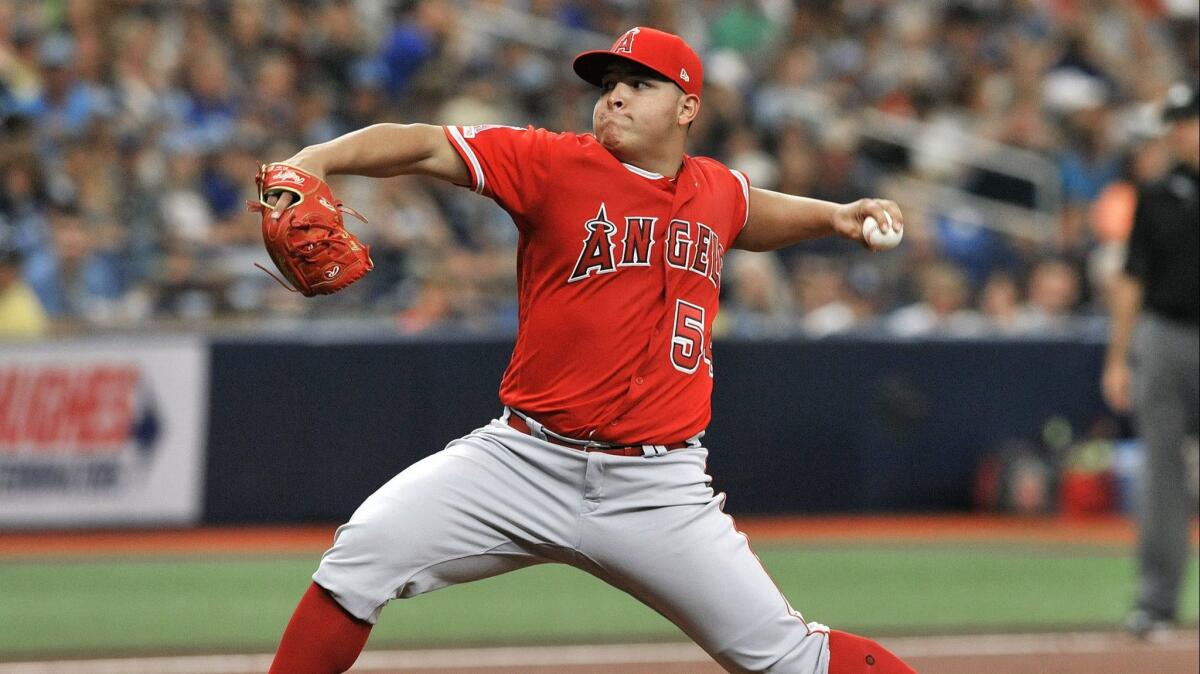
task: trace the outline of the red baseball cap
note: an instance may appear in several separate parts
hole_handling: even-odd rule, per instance
[[[573,68],[580,77],[593,85],[600,86],[608,65],[615,60],[625,60],[645,66],[665,77],[679,86],[685,93],[700,96],[703,84],[703,66],[697,53],[679,36],[652,28],[634,27],[617,39],[609,50],[595,50],[578,54],[573,63]]]

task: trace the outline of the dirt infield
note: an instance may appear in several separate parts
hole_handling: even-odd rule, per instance
[[[890,640],[886,643],[923,674],[959,674],[971,672],[1005,674],[1195,674],[1200,666],[1200,649],[1195,631],[1181,631],[1152,643],[1139,642],[1122,633],[1092,633],[911,638]]]
[[[1107,633],[1023,634],[894,638],[883,641],[923,674],[1138,674],[1193,674],[1200,666],[1196,631],[1180,631],[1153,643],[1135,642],[1122,635]],[[366,674],[472,674],[485,671],[494,674],[718,674],[722,670],[692,644],[615,645],[388,651],[367,651],[351,671]],[[265,671],[270,663],[270,654],[141,658],[137,659],[41,662],[0,664],[0,674],[242,674]]]
[[[867,516],[737,517],[737,526],[755,542],[817,541],[843,543],[958,541],[1048,543],[1092,545],[1132,545],[1137,535],[1133,523],[1127,518],[1070,519],[1055,517],[1015,517],[964,515],[931,516]],[[0,558],[58,555],[116,555],[212,553],[309,553],[322,551],[331,543],[335,524],[279,527],[217,527],[189,529],[6,532],[0,538]],[[1200,541],[1200,533],[1193,523],[1192,542]]]

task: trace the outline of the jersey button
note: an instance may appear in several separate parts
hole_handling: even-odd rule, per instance
[[[640,385],[644,384],[644,380],[643,377],[639,376],[635,378],[635,383],[639,385]]]

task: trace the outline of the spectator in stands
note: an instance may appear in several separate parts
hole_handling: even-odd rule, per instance
[[[993,334],[1002,335],[1013,335],[1021,332],[1021,288],[1011,273],[1006,271],[996,271],[989,275],[979,294],[979,306],[982,314],[988,321],[988,331]]]
[[[722,319],[719,330],[722,334],[744,337],[765,337],[785,335],[793,331],[792,300],[782,266],[777,257],[770,255],[755,255],[736,250],[727,252],[721,275],[722,284],[728,288],[729,308],[718,315]]]
[[[386,96],[384,86],[386,75],[385,66],[374,58],[364,58],[351,65],[349,73],[350,90],[346,98],[335,112],[338,129],[343,132],[386,120],[384,107]]]
[[[164,140],[168,148],[201,152],[214,151],[222,147],[232,139],[242,110],[234,90],[234,83],[226,57],[216,47],[198,53],[188,54],[184,68],[184,87],[173,94],[169,102],[171,126]]]
[[[175,241],[169,243],[154,277],[154,310],[164,318],[188,321],[204,321],[213,319],[222,307],[222,299],[225,279],[214,270],[204,265],[201,259],[183,242]]]
[[[314,10],[319,21],[314,26],[317,30],[313,56],[317,70],[315,74],[320,81],[328,83],[335,83],[348,81],[356,64],[365,54],[371,44],[363,39],[364,31],[360,15],[355,11],[354,4],[348,0],[336,0]]]
[[[1070,139],[1059,159],[1059,165],[1062,176],[1066,209],[1060,234],[1063,246],[1070,250],[1079,249],[1085,242],[1088,208],[1100,195],[1108,185],[1120,178],[1122,162],[1111,137],[1113,124],[1107,100],[1100,99],[1082,108],[1069,117],[1063,126]]]
[[[1081,287],[1080,275],[1076,268],[1064,260],[1052,259],[1039,262],[1031,272],[1028,284],[1027,300],[1016,321],[1018,331],[1028,334],[1064,334],[1072,325],[1075,309],[1080,301]]]
[[[773,17],[768,14],[761,3],[737,0],[715,16],[710,27],[711,46],[715,49],[728,49],[739,52],[751,54],[768,48],[779,31],[779,27]]]
[[[37,250],[26,259],[27,279],[39,298],[48,315],[55,319],[82,319],[98,325],[112,324],[120,318],[118,303],[122,295],[119,267],[113,250],[104,248],[101,238],[97,236],[74,205],[53,207],[48,213],[49,235],[49,246]]]
[[[115,100],[115,132],[125,139],[149,140],[142,137],[155,125],[161,122],[166,112],[165,105],[169,84],[166,70],[157,54],[158,42],[162,39],[160,27],[145,17],[131,15],[122,18],[113,28],[115,43],[112,69],[113,89]]]
[[[735,131],[727,138],[723,155],[728,157],[729,167],[743,172],[754,185],[769,189],[777,189],[779,170],[775,159],[764,150],[756,132],[748,128],[744,128]]]
[[[399,177],[384,182],[374,181],[368,182],[351,178],[344,180],[344,198],[361,205],[361,210],[373,214],[369,225],[361,227],[366,239],[372,241],[371,253],[377,267],[363,282],[368,285],[371,299],[396,308],[408,306],[414,296],[420,294],[411,281],[421,278],[452,254],[456,244],[455,234],[430,193],[428,184],[411,177]]]
[[[824,92],[820,78],[820,60],[812,44],[800,41],[786,47],[777,58],[778,62],[758,89],[751,111],[753,122],[764,131],[774,132],[785,125],[803,124],[812,127],[818,126],[831,116],[833,103]]]
[[[249,117],[268,127],[291,129],[303,133],[304,128],[298,119],[301,92],[293,59],[281,52],[265,52],[260,58],[249,84],[253,95],[246,97],[243,109],[235,113],[234,128],[238,117]],[[199,81],[194,87],[207,89],[218,86],[215,82],[208,82],[209,78],[226,77],[223,73],[218,75],[220,61],[215,58],[213,63],[194,75]],[[212,115],[214,125],[219,114],[215,109]],[[212,97],[221,95],[214,92],[207,96]],[[205,72],[211,67],[214,72]]]
[[[403,21],[397,24],[382,46],[381,58],[387,69],[387,91],[394,98],[398,98],[406,92],[421,67],[438,58],[449,56],[446,51],[458,29],[458,16],[452,4],[446,0],[428,0],[414,4],[406,14]]]
[[[889,331],[899,336],[910,337],[929,335],[960,337],[978,336],[986,329],[985,321],[968,304],[970,289],[966,276],[956,267],[938,263],[924,269],[919,273],[920,301],[897,309],[887,318],[886,326]]]
[[[161,219],[167,226],[166,237],[168,241],[179,242],[200,251],[218,243],[217,221],[209,201],[205,196],[202,156],[193,147],[184,147],[171,152],[167,159],[167,179],[161,201]]]
[[[799,318],[801,330],[807,335],[818,338],[851,330],[859,321],[860,316],[851,296],[841,266],[834,260],[806,255],[799,263],[793,276],[796,296],[803,311]]]
[[[789,126],[784,128],[779,136],[775,152],[778,164],[778,190],[788,194],[801,195],[810,195],[815,193],[819,175],[819,166],[811,138],[799,126]]]
[[[115,112],[110,93],[101,86],[81,80],[77,73],[77,51],[75,39],[64,33],[55,33],[44,38],[38,50],[38,62],[41,70],[43,86],[41,98],[33,105],[31,116],[37,120],[36,125],[42,152],[48,158],[55,158],[71,143],[77,142],[94,123]]]
[[[0,35],[0,120],[11,117],[30,117],[38,112],[42,88],[41,76],[37,66],[35,34],[29,24],[12,20],[12,8],[6,2],[0,5],[0,26],[11,26],[10,35]]]
[[[430,333],[447,324],[456,317],[452,285],[447,277],[439,271],[434,271],[420,288],[411,305],[396,315],[396,330],[403,335],[414,335]]]
[[[34,292],[22,278],[21,272],[22,254],[14,247],[10,247],[0,238],[0,340],[11,339],[31,339],[43,336],[47,333],[49,323],[46,315]]]
[[[4,164],[0,171],[0,232],[0,238],[10,247],[27,256],[32,254],[47,244],[47,230],[44,218],[44,211],[48,197],[44,177],[40,164],[32,154],[14,154],[4,158]]]

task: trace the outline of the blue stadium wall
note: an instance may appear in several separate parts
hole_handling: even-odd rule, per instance
[[[895,341],[848,339],[822,341],[718,342],[715,347],[716,379],[712,422],[705,438],[715,488],[729,494],[727,509],[733,513],[772,513],[960,510],[970,507],[972,480],[981,457],[1008,438],[1038,439],[1046,420],[1058,415],[1084,430],[1106,414],[1098,388],[1103,346],[1079,341]],[[203,521],[210,523],[343,521],[361,501],[394,474],[500,413],[496,389],[511,350],[511,341],[418,342],[414,341],[357,342],[226,340],[213,343]]]

